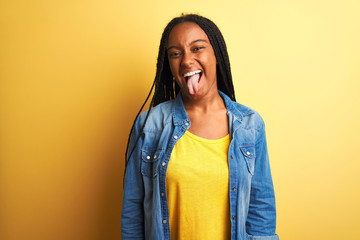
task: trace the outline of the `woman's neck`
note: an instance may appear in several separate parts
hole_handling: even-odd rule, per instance
[[[226,108],[225,105],[224,101],[218,92],[217,90],[216,92],[207,95],[203,97],[198,99],[194,98],[183,98],[183,100],[184,106],[187,112],[191,111],[192,113],[193,111],[198,112],[207,113],[207,112]]]

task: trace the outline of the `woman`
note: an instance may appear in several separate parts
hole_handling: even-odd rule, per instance
[[[155,91],[148,111],[138,115],[131,131],[128,148],[125,174],[122,219],[122,239],[233,239],[274,240],[279,238],[275,232],[276,218],[275,201],[266,143],[264,124],[259,114],[247,107],[236,103],[228,55],[222,34],[213,22],[206,18],[196,15],[183,15],[172,20],[165,29],[162,36],[159,51],[156,76],[154,81]]]

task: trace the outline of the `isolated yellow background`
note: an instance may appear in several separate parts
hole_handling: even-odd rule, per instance
[[[120,239],[120,222],[125,145],[132,122],[148,91],[154,78],[158,47],[161,34],[168,21],[182,12],[200,13],[212,19],[220,27],[227,42],[238,101],[257,110],[265,120],[278,211],[277,232],[282,240],[327,239],[360,239],[360,184],[359,180],[360,162],[360,96],[360,3],[356,0],[287,0],[195,1],[191,0],[173,1],[137,1],[107,0],[103,1],[75,0],[50,1],[0,0],[0,240],[73,240]]]

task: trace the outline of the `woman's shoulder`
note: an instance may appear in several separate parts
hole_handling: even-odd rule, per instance
[[[153,107],[150,109],[145,111],[139,115],[137,121],[136,121],[138,125],[142,125],[146,122],[145,126],[144,127],[144,131],[155,131],[159,129],[162,129],[166,124],[171,123],[172,119],[172,112],[174,101],[175,100],[170,100],[159,104],[157,106]]]
[[[264,121],[262,117],[257,111],[252,108],[247,106],[233,101],[233,105],[236,110],[237,116],[242,119],[243,122],[249,124],[247,125],[251,125],[257,129],[263,128],[264,126]]]
[[[220,94],[223,98],[228,111],[229,111],[233,114],[238,118],[249,118],[258,121],[262,121],[262,119],[259,113],[253,109],[245,105],[239,103],[233,100],[227,95],[224,93],[220,91],[219,92]]]

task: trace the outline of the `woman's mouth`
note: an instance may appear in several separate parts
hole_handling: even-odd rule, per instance
[[[191,95],[196,94],[199,88],[199,84],[202,73],[201,70],[197,70],[195,71],[189,72],[183,75],[186,81],[189,92]]]

